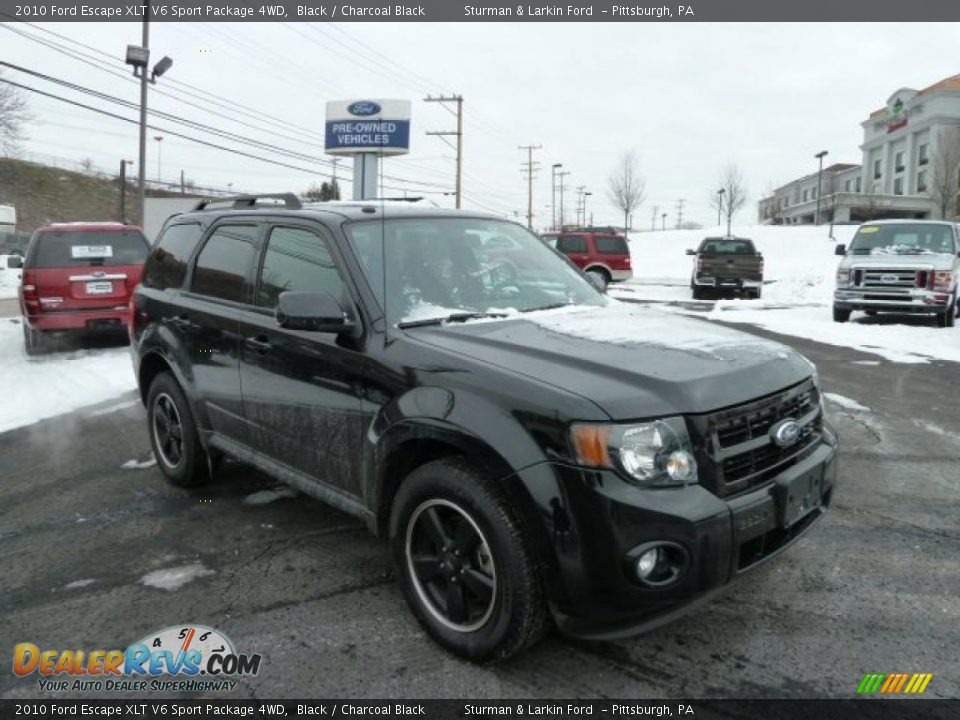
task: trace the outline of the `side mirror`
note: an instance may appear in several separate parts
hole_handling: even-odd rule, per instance
[[[10,269],[21,269],[23,266],[23,261],[21,257],[12,255],[7,258],[7,267]]]
[[[686,249],[685,254],[689,256],[694,256],[696,255],[696,251],[692,249]]]
[[[340,333],[351,329],[355,326],[347,317],[339,302],[330,293],[323,291],[287,291],[281,293],[275,313],[276,320],[280,326],[286,329],[334,333]]]
[[[846,254],[846,246],[843,244],[839,244],[835,246],[835,255],[839,255],[841,256]]]

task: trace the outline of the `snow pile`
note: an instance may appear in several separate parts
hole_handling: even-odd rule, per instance
[[[831,304],[836,270],[839,258],[833,254],[836,243],[850,243],[857,226],[835,226],[833,241],[829,236],[829,226],[744,226],[734,228],[733,233],[737,236],[751,239],[764,258],[764,277],[763,298],[758,301],[744,301],[756,306],[776,304]],[[685,255],[686,249],[695,249],[704,238],[725,233],[715,228],[694,230],[670,230],[663,232],[633,233],[629,239],[634,281],[640,284],[680,285],[688,287],[695,258]]]
[[[71,412],[77,409],[115,399],[136,388],[136,382],[127,348],[122,347],[105,349],[56,352],[31,358],[26,356],[23,346],[22,328],[18,319],[0,319],[0,364],[6,381],[0,394],[0,433],[44,419]]]
[[[844,409],[859,412],[870,412],[869,408],[860,404],[855,400],[836,393],[825,392],[824,397],[833,404]]]
[[[189,565],[159,570],[144,575],[141,579],[141,583],[147,586],[170,591],[174,591],[198,578],[214,574],[215,572],[205,567],[202,563],[198,562]]]

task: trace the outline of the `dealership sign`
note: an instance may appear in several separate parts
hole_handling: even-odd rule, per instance
[[[387,155],[397,155],[409,152],[411,104],[408,100],[359,99],[327,102],[326,113],[325,147],[327,154],[377,153]]]

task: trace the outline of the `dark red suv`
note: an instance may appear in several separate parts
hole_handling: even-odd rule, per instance
[[[19,298],[23,321],[25,347],[28,354],[32,355],[42,351],[46,335],[56,333],[71,332],[124,331],[129,325],[129,302],[133,289],[140,281],[143,265],[149,249],[147,241],[140,227],[113,223],[70,223],[49,225],[38,229],[31,238],[24,263]]]
[[[566,256],[579,267],[589,274],[597,277],[605,284],[632,279],[631,257],[625,236],[612,230],[599,231],[593,230],[577,230],[575,231],[549,232],[542,235],[544,241]]]

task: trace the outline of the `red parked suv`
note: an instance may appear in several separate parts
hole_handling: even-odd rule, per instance
[[[629,280],[632,276],[631,259],[625,236],[612,230],[588,230],[581,230],[545,233],[541,236],[550,245],[568,257],[571,261],[590,275],[595,276],[602,281],[604,285],[614,282]]]
[[[31,238],[24,261],[19,298],[23,319],[24,341],[27,354],[32,355],[42,351],[46,335],[55,333],[126,330],[129,324],[129,302],[133,289],[140,281],[143,265],[149,249],[147,240],[139,227],[114,223],[71,223],[50,225],[38,229]]]

